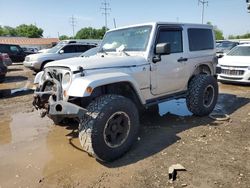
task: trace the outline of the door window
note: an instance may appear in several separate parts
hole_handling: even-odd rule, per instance
[[[157,44],[162,43],[169,43],[171,48],[171,53],[176,53],[183,52],[183,48],[182,35],[182,30],[176,30],[164,29],[160,29],[160,31],[157,40]]]
[[[19,53],[20,51],[18,47],[16,46],[10,46],[10,51],[14,53]]]
[[[69,46],[65,46],[62,50],[64,50],[64,53],[76,53],[76,47],[73,45],[67,45]]]

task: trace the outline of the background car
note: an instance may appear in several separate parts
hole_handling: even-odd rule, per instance
[[[8,66],[12,65],[12,61],[7,53],[1,53],[3,63],[7,66]]]
[[[228,52],[233,48],[238,45],[240,44],[237,42],[226,41],[222,41],[216,45],[216,53],[218,58],[224,57],[223,56],[224,54]]]
[[[19,45],[9,44],[0,44],[0,53],[7,53],[10,58],[12,61],[13,62],[23,62],[26,56],[30,54],[32,54],[35,52],[24,52],[24,51]]]
[[[239,45],[234,48],[227,54],[223,57],[219,59],[219,64],[217,65],[221,68],[221,72],[218,76],[218,80],[222,82],[233,82],[246,83],[250,83],[250,44],[242,44],[244,45]]]
[[[92,48],[81,54],[80,57],[88,57],[93,56],[97,54],[99,50],[99,47],[95,47],[93,48]]]
[[[88,44],[74,43],[70,43],[68,44],[59,44],[54,47],[50,49],[46,52],[45,53],[41,53],[30,55],[26,57],[24,62],[23,62],[25,67],[29,68],[37,72],[42,70],[46,63],[57,60],[65,59],[79,56],[84,52],[94,47],[96,47],[96,45]]]
[[[7,67],[4,62],[4,58],[5,58],[3,54],[1,52],[0,54],[0,83],[4,81],[5,79],[5,78],[7,71]]]

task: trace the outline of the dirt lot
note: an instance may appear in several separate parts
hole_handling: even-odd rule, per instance
[[[113,163],[103,164],[90,157],[82,151],[79,143],[75,126],[56,127],[48,118],[41,119],[38,112],[32,108],[32,92],[28,89],[32,87],[33,73],[19,65],[12,65],[9,69],[6,82],[0,85],[0,188],[11,187],[203,187],[223,187],[228,188],[243,187],[250,187],[250,90],[250,86],[220,85],[220,95],[216,110],[230,115],[230,121],[215,121],[207,117],[200,118],[192,116],[185,109],[184,101],[174,102],[160,105],[160,115],[152,115],[143,117],[141,121],[141,130],[137,141],[126,155]],[[177,174],[177,178],[172,184],[168,180],[168,168],[173,164],[182,164],[187,170]]]

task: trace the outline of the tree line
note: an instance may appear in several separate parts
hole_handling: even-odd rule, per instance
[[[4,26],[0,26],[0,36],[11,37],[19,37],[38,38],[42,38],[44,30],[40,28],[39,29],[36,25],[30,24],[31,25],[22,24],[16,27]],[[97,29],[90,27],[86,27],[79,30],[74,37],[65,35],[60,36],[59,38],[60,40],[71,39],[75,38],[76,39],[102,39],[106,31],[106,28],[104,27],[100,28],[102,29]]]
[[[16,27],[4,26],[0,26],[0,36],[20,37],[36,38],[40,38],[43,37],[43,29],[39,28],[36,26],[32,24],[28,25],[24,24],[22,24]]]
[[[250,33],[245,33],[247,34],[239,35],[229,35],[229,39],[250,39]]]
[[[101,29],[97,29],[90,27],[86,27],[81,29],[76,33],[75,37],[71,37],[66,35],[63,35],[59,37],[60,40],[73,39],[73,38],[76,39],[102,39],[107,29],[105,28],[107,27],[102,27]]]

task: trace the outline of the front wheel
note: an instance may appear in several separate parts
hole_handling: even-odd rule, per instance
[[[217,102],[218,96],[218,85],[217,81],[213,76],[209,75],[196,75],[190,82],[188,87],[187,104],[188,109],[195,115],[200,116],[204,116],[210,114],[213,110]]]
[[[80,123],[79,128],[79,139],[83,149],[91,155],[102,161],[111,161],[116,159],[123,155],[126,151],[127,152],[135,140],[139,129],[139,120],[137,108],[131,100],[122,96],[116,95],[105,95],[98,98],[91,103],[87,108],[88,112]]]

